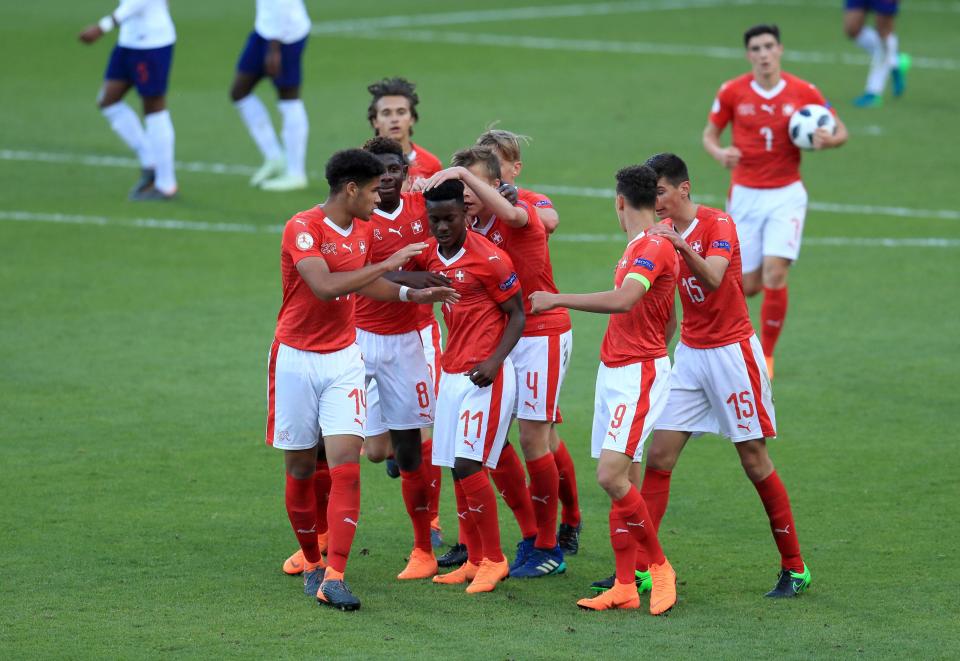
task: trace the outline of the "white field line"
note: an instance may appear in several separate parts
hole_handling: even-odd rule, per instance
[[[253,234],[279,234],[283,230],[283,225],[259,225],[248,223],[193,221],[187,220],[147,218],[113,219],[102,216],[49,213],[10,210],[0,212],[0,222],[46,223],[169,230],[180,230],[216,233]],[[894,238],[890,237],[808,237],[803,241],[806,246],[845,247],[920,248],[960,248],[960,239],[933,237]],[[624,239],[623,234],[593,234],[585,233],[565,234],[561,232],[551,237],[551,241],[575,243],[621,243]]]
[[[617,41],[560,38],[501,34],[424,30],[394,29],[389,31],[360,31],[344,33],[350,37],[363,39],[458,45],[476,45],[496,47],[509,47],[534,50],[647,55],[693,56],[714,59],[742,60],[745,56],[742,48],[634,41]],[[869,64],[869,57],[853,53],[833,53],[787,49],[784,54],[785,61],[835,65],[839,64],[862,66]],[[917,68],[945,70],[951,71],[960,70],[960,60],[948,58],[936,58],[913,56],[912,65]]]
[[[960,210],[944,209],[922,209],[889,206],[824,202],[809,202],[810,210],[851,215],[864,215],[953,220],[960,220]],[[80,154],[60,152],[42,152],[22,150],[0,149],[0,160],[84,165],[94,167],[140,168],[136,159],[125,157]],[[549,195],[612,199],[615,195],[614,190],[607,188],[541,184],[528,184],[530,189]],[[203,162],[177,162],[176,166],[180,171],[249,176],[255,171],[255,167],[231,164]],[[698,200],[713,204],[722,204],[724,199],[708,195],[697,195]]]

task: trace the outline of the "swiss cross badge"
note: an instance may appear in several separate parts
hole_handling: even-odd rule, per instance
[[[499,245],[503,243],[503,238],[499,231],[494,231],[491,235],[491,239],[495,244]]]
[[[699,254],[702,253],[702,246],[700,240],[696,240],[691,243],[691,247],[693,251]]]
[[[422,233],[423,229],[421,221],[418,220],[411,223],[411,228],[414,233],[418,234]]]
[[[465,273],[461,270],[457,270],[455,273],[455,279],[459,282],[463,282],[465,279]]]

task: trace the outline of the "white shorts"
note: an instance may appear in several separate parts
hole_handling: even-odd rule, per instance
[[[515,414],[519,419],[555,422],[559,394],[570,359],[572,348],[572,330],[558,335],[522,337],[509,355],[516,371],[517,395]]]
[[[597,374],[591,450],[593,458],[599,458],[602,450],[610,450],[625,454],[635,462],[641,462],[645,440],[650,434],[668,401],[671,365],[667,356],[658,359],[640,362],[620,367],[608,367],[601,363]]]
[[[736,185],[732,187],[727,204],[727,211],[735,222],[740,245],[743,273],[751,273],[761,268],[763,257],[772,256],[795,260],[799,257],[803,229],[808,202],[808,196],[802,182],[798,181],[785,187],[765,189],[752,188]]]
[[[354,435],[363,438],[366,413],[366,397],[364,387],[364,364],[359,347],[355,344],[335,352],[323,353],[301,350],[282,344],[275,340],[268,355],[268,412],[266,442],[279,449],[290,450],[308,449],[316,446],[321,435]]]
[[[490,468],[496,468],[509,429],[516,393],[515,373],[511,362],[508,357],[504,362],[497,379],[493,385],[483,388],[476,387],[466,375],[441,371],[440,386],[433,435],[432,464],[453,468],[456,457],[470,459],[484,464]]]
[[[439,388],[440,366],[440,361],[442,354],[442,335],[440,325],[438,321],[434,318],[433,322],[419,330],[422,343],[423,351],[434,387],[434,395],[436,396]]]
[[[760,343],[755,335],[748,340],[711,349],[694,349],[679,342],[675,351],[668,402],[664,411],[655,425],[655,429],[699,433],[719,433],[735,442],[776,436],[776,425],[772,391]]]
[[[403,430],[428,427],[433,423],[434,397],[432,384],[423,353],[420,336],[417,331],[392,335],[382,335],[368,332],[357,328],[357,342],[362,352],[366,371],[367,401],[367,423],[365,428],[367,436],[375,436],[390,429]]]

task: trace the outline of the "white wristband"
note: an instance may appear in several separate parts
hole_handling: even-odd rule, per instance
[[[111,31],[115,26],[115,22],[112,15],[108,15],[101,18],[98,22],[98,26],[103,33],[107,33]]]
[[[409,302],[408,292],[410,288],[406,286],[400,286],[399,292],[398,296],[400,301],[405,302]]]

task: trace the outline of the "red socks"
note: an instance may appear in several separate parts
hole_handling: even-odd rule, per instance
[[[322,560],[317,538],[317,530],[316,499],[314,493],[314,476],[304,479],[297,479],[287,473],[286,478],[285,499],[288,516],[305,558],[307,562],[318,563]]]
[[[422,458],[422,467],[428,487],[430,491],[430,500],[429,504],[431,519],[432,520],[438,517],[440,493],[442,480],[442,467],[433,465],[432,460],[432,438],[421,442]]]
[[[327,532],[328,527],[327,520],[327,510],[331,485],[331,481],[329,467],[326,461],[318,461],[316,465],[316,471],[314,474],[314,489],[317,506],[317,532],[320,534]]]
[[[668,504],[671,475],[671,471],[658,470],[646,467],[640,492],[648,509],[653,526],[653,531],[658,533],[660,525]],[[637,553],[637,570],[645,572],[648,568],[649,562],[645,550],[641,547]]]
[[[344,572],[359,520],[360,502],[360,468],[358,463],[349,463],[340,465],[330,470],[332,486],[331,487],[327,514],[329,529],[327,564],[338,572]]]
[[[643,498],[635,486],[631,485],[630,490],[623,498],[612,503],[612,512],[617,518],[622,519],[639,548],[643,549],[650,563],[655,564],[662,564],[665,559],[657,537],[656,530]]]
[[[635,571],[637,545],[629,530],[626,521],[620,516],[616,507],[611,505],[609,516],[609,524],[611,545],[614,551],[616,568],[616,580],[623,584],[632,584],[635,579],[634,569]]]
[[[467,498],[460,481],[454,480],[454,486],[456,498],[459,527],[459,542],[467,546],[468,560],[471,564],[479,565],[483,558],[483,546],[479,531],[473,518],[469,515]]]
[[[432,553],[430,526],[432,517],[430,513],[430,503],[431,491],[425,479],[425,471],[419,468],[415,472],[400,471],[402,497],[413,526],[414,536],[414,547]]]
[[[581,515],[579,507],[576,475],[573,461],[564,442],[561,440],[557,449],[553,454],[559,475],[559,498],[562,504],[561,519],[563,523],[572,527],[577,527],[581,521]]]
[[[526,476],[523,465],[512,444],[504,445],[497,467],[489,472],[504,501],[513,512],[523,538],[529,538],[537,535],[537,524],[529,491],[526,482]]]
[[[772,357],[785,320],[788,304],[788,291],[786,287],[779,289],[765,288],[761,309],[761,343],[765,357]]]
[[[483,558],[496,563],[502,562],[504,558],[501,548],[496,496],[487,476],[482,470],[459,481],[467,500],[468,514],[474,521],[482,541],[483,553]]]
[[[765,479],[754,484],[761,499],[768,516],[775,541],[781,556],[783,568],[797,572],[803,572],[803,561],[801,556],[799,542],[795,527],[788,495],[784,486],[775,470]]]
[[[541,549],[553,549],[557,544],[556,522],[557,516],[557,505],[559,486],[559,473],[552,453],[548,453],[539,458],[526,463],[530,478],[529,491],[537,524],[537,535],[534,546]]]

